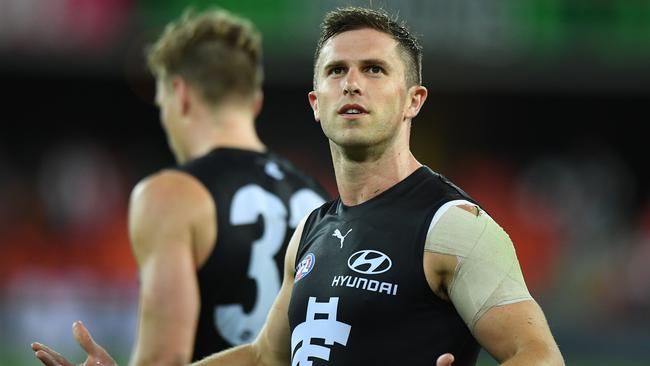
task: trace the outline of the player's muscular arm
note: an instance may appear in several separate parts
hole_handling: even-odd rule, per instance
[[[511,304],[494,307],[487,311],[477,322],[474,328],[474,335],[479,342],[501,365],[514,366],[520,365],[533,366],[563,366],[564,362],[558,347],[553,338],[542,310],[534,300],[530,300]]]
[[[451,301],[477,340],[496,360],[505,365],[564,365],[562,357],[549,329],[541,309],[528,293],[511,240],[501,227],[484,212],[466,205],[451,207],[433,222],[427,236],[424,264],[428,280],[434,292],[444,294]],[[439,365],[449,365],[439,361]]]
[[[131,365],[179,365],[188,363],[191,355],[199,307],[198,290],[195,274],[196,265],[209,253],[208,243],[214,243],[216,236],[215,220],[216,210],[213,202],[207,191],[193,178],[180,172],[166,171],[144,180],[133,190],[129,212],[129,228],[133,251],[139,266],[141,283],[138,332]],[[87,329],[79,322],[74,322],[73,331],[76,340],[87,353],[87,359],[80,365],[87,366],[105,365],[116,366],[115,362],[107,352],[93,340]],[[36,357],[46,366],[75,366],[70,361],[54,350],[36,341],[31,345]]]
[[[196,274],[197,262],[202,260],[206,243],[214,243],[216,210],[207,190],[191,176],[178,171],[164,171],[149,178],[137,185],[132,194],[129,212],[129,228],[133,252],[138,263],[140,278],[139,316],[137,337],[130,364],[134,366],[145,365],[185,365],[191,358],[200,303]]]
[[[199,366],[217,366],[221,365],[238,366],[285,366],[290,364],[290,331],[288,317],[288,307],[291,296],[295,274],[295,259],[305,221],[305,217],[297,227],[290,241],[285,255],[284,268],[284,276],[281,288],[269,313],[265,324],[257,338],[253,343],[236,347],[208,357],[192,365]]]

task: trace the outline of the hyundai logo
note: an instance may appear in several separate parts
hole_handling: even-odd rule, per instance
[[[349,268],[356,272],[364,274],[378,274],[386,272],[392,267],[392,261],[388,256],[381,252],[374,250],[362,250],[351,255],[348,260],[348,264]]]

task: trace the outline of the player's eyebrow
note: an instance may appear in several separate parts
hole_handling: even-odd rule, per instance
[[[384,60],[376,58],[369,59],[364,59],[357,62],[364,66],[379,66],[387,70],[391,69],[390,65]],[[345,67],[349,65],[349,61],[339,60],[332,60],[327,63],[323,66],[323,70],[328,70],[337,67]]]
[[[345,61],[341,60],[334,60],[327,63],[323,66],[323,70],[328,70],[337,67],[342,67],[347,66],[347,63]]]
[[[365,66],[379,66],[387,70],[391,69],[388,63],[385,61],[381,59],[374,58],[372,59],[365,59],[360,61],[361,64]]]

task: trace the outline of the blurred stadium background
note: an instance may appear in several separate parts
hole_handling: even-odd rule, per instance
[[[371,2],[398,13],[421,38],[425,47],[424,80],[430,91],[428,102],[414,124],[413,147],[419,160],[456,181],[485,206],[514,239],[530,288],[545,310],[568,365],[650,365],[650,199],[646,123],[650,122],[650,0],[404,0]],[[257,126],[272,150],[286,154],[336,193],[327,143],[313,119],[305,96],[311,86],[312,55],[322,14],[338,5],[366,4],[370,1],[235,0],[225,1],[140,0],[0,0],[0,77],[2,89],[2,128],[0,134],[0,365],[35,365],[29,343],[35,339],[58,348],[78,361],[83,358],[70,333],[71,322],[80,318],[124,365],[135,330],[137,275],[127,239],[126,210],[130,188],[142,177],[173,163],[153,103],[153,83],[143,68],[142,47],[156,37],[162,26],[191,4],[200,9],[215,4],[253,19],[265,36],[266,105]],[[480,365],[496,364],[483,354]]]

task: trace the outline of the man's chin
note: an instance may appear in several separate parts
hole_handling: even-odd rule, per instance
[[[346,139],[341,139],[337,141],[330,140],[330,146],[332,150],[337,152],[341,155],[346,157],[346,159],[354,161],[366,161],[373,153],[376,149],[371,148],[376,144],[372,144],[368,139],[359,138],[355,139],[348,138]]]
[[[332,139],[332,138],[329,139],[331,144],[333,144],[340,148],[347,149],[366,149],[372,145],[371,140],[370,142],[366,136],[343,136],[345,137],[340,137]]]

